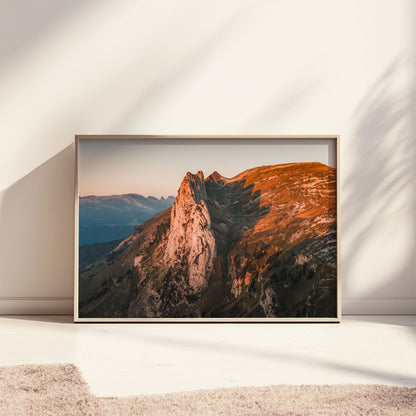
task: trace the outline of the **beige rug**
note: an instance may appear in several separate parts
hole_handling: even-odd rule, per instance
[[[110,397],[102,398],[91,395],[87,386],[75,365],[29,365],[0,368],[0,416],[7,416],[84,415],[153,415],[277,415],[327,416],[354,415],[416,415],[416,388],[393,387],[372,385],[299,386],[285,386],[232,388],[193,392],[123,398]]]

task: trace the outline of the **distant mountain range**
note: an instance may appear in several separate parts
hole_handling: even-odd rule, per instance
[[[101,196],[85,196],[79,198],[79,245],[106,242],[119,239],[123,239],[132,233],[136,226],[148,220],[158,213],[170,207],[175,199],[173,196],[158,199],[151,196],[147,197],[137,194],[125,194],[123,195]]]
[[[174,204],[135,228],[133,232],[108,254],[104,261],[90,265],[80,277],[80,317],[336,317],[336,169],[317,163],[297,163],[259,167],[247,170],[230,179],[215,172],[205,179],[201,170],[196,174],[187,173],[180,186]]]

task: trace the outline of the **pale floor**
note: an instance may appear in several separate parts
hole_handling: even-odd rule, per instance
[[[78,366],[94,394],[101,396],[149,394],[221,387],[281,384],[313,384],[362,383],[416,386],[416,316],[346,316],[341,324],[73,324],[70,316],[2,316],[0,320],[0,366],[30,363],[73,363]]]

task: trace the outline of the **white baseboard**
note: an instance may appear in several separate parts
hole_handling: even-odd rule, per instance
[[[73,297],[4,297],[0,299],[0,315],[68,315],[73,315]]]
[[[73,315],[73,297],[4,297],[0,299],[0,315],[40,315],[44,314],[51,315]],[[416,299],[408,300],[342,300],[342,315],[374,315],[407,314],[416,314]]]
[[[346,315],[411,315],[416,314],[416,299],[390,299],[376,300],[372,299],[364,300],[354,300],[346,299],[342,301],[342,314]]]

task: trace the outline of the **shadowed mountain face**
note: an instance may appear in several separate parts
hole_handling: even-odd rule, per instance
[[[104,261],[80,275],[80,317],[336,317],[336,170],[317,162],[255,167],[229,179],[215,172],[205,179],[201,171],[196,174],[186,173],[172,207],[158,214],[138,227],[109,254]]]
[[[79,245],[99,243],[119,239],[123,239],[132,233],[136,225],[140,224],[148,220],[158,213],[170,207],[174,201],[174,197],[162,198],[147,197],[137,194],[126,194],[122,195],[102,196],[87,196],[79,198]]]

